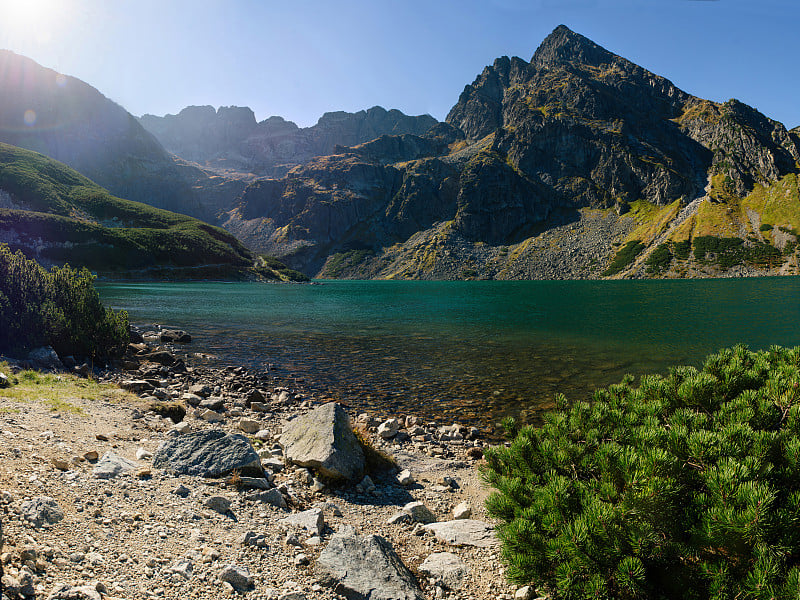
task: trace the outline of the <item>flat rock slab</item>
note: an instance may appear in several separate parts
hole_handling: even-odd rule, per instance
[[[284,448],[286,459],[295,464],[314,469],[320,474],[331,479],[345,479],[354,482],[359,482],[363,476],[365,461],[363,452],[359,443],[353,432],[348,415],[338,403],[328,403],[288,422],[279,441]]]
[[[114,453],[109,451],[104,454],[93,470],[94,477],[101,479],[112,479],[123,473],[135,471],[139,468],[138,464]]]
[[[433,523],[424,526],[425,530],[432,530],[438,539],[452,546],[461,546],[492,547],[500,544],[495,531],[494,526],[485,522],[467,519],[449,521]]]
[[[349,600],[423,600],[423,595],[413,575],[394,551],[390,543],[380,536],[372,535],[359,536],[352,527],[343,527],[330,541],[318,558],[315,568],[315,575],[322,584],[335,589],[336,593],[345,597]]]
[[[227,434],[221,430],[217,429],[185,434],[168,440],[159,447],[154,456],[153,467],[162,468],[177,474],[185,474],[204,477],[219,477],[227,474],[236,469],[243,476],[264,477],[259,457],[252,445],[245,437],[239,434]]]
[[[441,552],[429,555],[419,567],[419,572],[440,581],[447,588],[453,590],[458,590],[463,586],[464,580],[468,572],[468,566],[457,555],[447,552]]]

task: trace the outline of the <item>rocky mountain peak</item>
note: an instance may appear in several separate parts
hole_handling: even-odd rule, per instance
[[[596,66],[613,62],[616,56],[582,35],[574,32],[564,25],[559,25],[541,44],[535,52],[531,60],[532,64],[538,67],[550,67],[567,62],[574,62],[579,64]]]

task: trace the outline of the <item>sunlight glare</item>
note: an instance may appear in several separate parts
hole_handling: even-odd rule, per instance
[[[58,23],[63,14],[65,5],[59,0],[0,0],[0,21],[5,29],[13,30],[17,33],[32,34],[38,36],[49,35],[50,29]]]

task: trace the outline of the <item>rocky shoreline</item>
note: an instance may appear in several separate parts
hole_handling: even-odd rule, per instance
[[[179,359],[175,344],[191,339],[180,332],[154,329],[138,337],[115,368],[96,373],[97,380],[123,387],[100,401],[65,397],[57,410],[33,398],[20,405],[0,394],[3,469],[0,473],[0,495],[4,541],[2,556],[6,597],[124,599],[241,597],[285,600],[357,598],[531,599],[536,593],[530,588],[517,589],[505,581],[499,543],[482,507],[488,492],[477,470],[486,444],[477,430],[453,424],[421,422],[412,415],[347,414],[345,408],[309,394],[292,382],[276,382],[273,373],[249,371],[236,365],[212,369]],[[309,434],[319,425],[316,442],[327,440],[338,458],[358,447],[366,453],[362,467],[342,475],[326,459],[309,458]],[[348,417],[361,442],[342,446],[337,421]],[[85,364],[71,368],[87,375]]]

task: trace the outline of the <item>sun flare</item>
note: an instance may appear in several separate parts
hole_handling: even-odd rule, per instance
[[[50,31],[65,16],[64,11],[65,3],[60,0],[0,0],[0,19],[3,29],[13,31],[18,34],[37,35]]]

